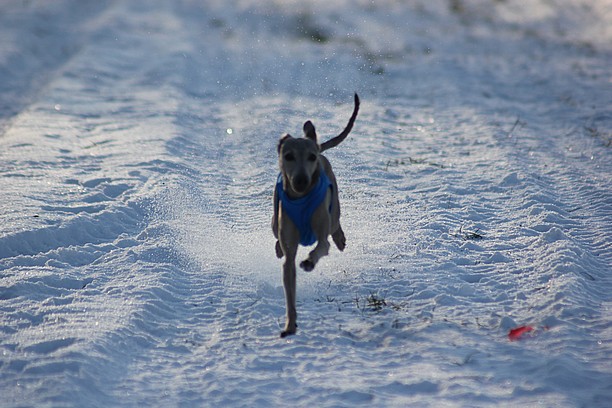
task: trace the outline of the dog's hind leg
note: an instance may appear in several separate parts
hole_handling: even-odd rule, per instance
[[[277,239],[275,246],[275,250],[277,258],[281,259],[284,255],[282,248],[279,241]]]
[[[339,224],[338,227],[336,231],[332,233],[332,238],[337,248],[341,251],[345,250],[346,244],[346,239],[343,231],[341,226]]]
[[[274,237],[277,239],[275,246],[275,251],[276,255],[279,259],[283,257],[283,252],[282,248],[278,239],[279,238],[279,206],[278,195],[276,187],[273,194],[273,208],[274,210],[271,225]]]

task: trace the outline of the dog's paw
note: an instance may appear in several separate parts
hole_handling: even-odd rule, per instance
[[[315,265],[310,259],[306,259],[300,263],[300,266],[304,271],[309,272],[313,270],[315,266]]]
[[[280,245],[280,243],[277,239],[275,246],[275,250],[277,258],[281,259],[284,255],[284,254]]]
[[[281,332],[280,335],[281,338],[284,338],[288,336],[296,334],[296,332],[295,330],[291,331],[287,330],[285,330]]]
[[[343,234],[340,238],[336,239],[336,237],[332,237],[334,238],[334,243],[335,243],[338,250],[343,251],[346,247],[346,239]]]
[[[297,328],[297,324],[296,324],[291,328],[287,327],[280,333],[280,337],[283,338],[287,337],[288,336],[296,334]]]
[[[332,238],[337,248],[341,251],[345,250],[346,244],[346,239],[344,233],[340,227],[333,235],[332,233]]]

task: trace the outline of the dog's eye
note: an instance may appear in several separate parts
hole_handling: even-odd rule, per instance
[[[286,161],[290,161],[290,162],[295,160],[295,156],[291,153],[286,153],[288,154],[285,154],[284,158]]]
[[[308,161],[312,162],[316,161],[317,158],[315,154],[310,154],[307,159]]]

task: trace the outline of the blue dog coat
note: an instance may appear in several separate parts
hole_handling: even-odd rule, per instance
[[[318,183],[306,196],[295,199],[289,198],[283,189],[282,179],[282,175],[279,174],[276,186],[277,192],[277,201],[282,202],[282,208],[293,222],[299,231],[300,237],[300,244],[306,246],[314,244],[317,240],[311,225],[311,218],[315,211],[325,199],[328,189],[332,188],[331,182],[323,169],[321,169]],[[331,202],[329,210],[331,213]]]

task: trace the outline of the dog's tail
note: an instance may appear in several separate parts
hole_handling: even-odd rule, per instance
[[[352,114],[347,125],[341,134],[321,144],[320,148],[321,152],[327,150],[336,146],[342,142],[348,135],[352,129],[358,113],[360,104],[360,100],[356,92],[354,98],[354,109]]]

